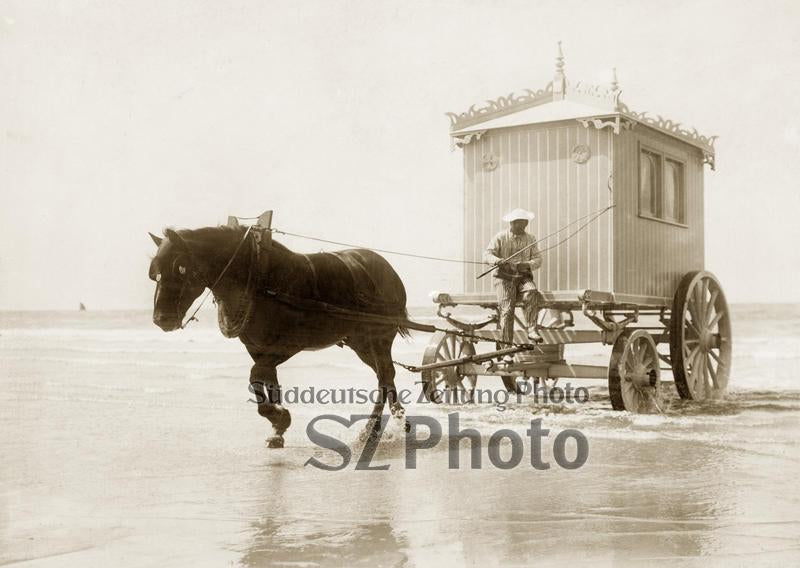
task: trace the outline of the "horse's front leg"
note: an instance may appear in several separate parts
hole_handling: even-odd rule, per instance
[[[277,378],[277,370],[274,362],[258,360],[252,367],[250,377],[251,390],[255,395],[258,406],[258,413],[269,420],[273,428],[273,435],[267,439],[269,448],[281,448],[285,445],[283,435],[291,423],[291,416],[288,410],[281,405],[281,388]]]

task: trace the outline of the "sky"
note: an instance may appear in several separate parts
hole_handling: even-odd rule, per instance
[[[706,169],[706,266],[719,276],[730,302],[800,302],[800,181],[800,2],[658,1],[449,1],[445,2],[337,1],[12,1],[0,1],[0,309],[76,309],[79,301],[96,310],[151,307],[153,288],[146,271],[155,247],[147,235],[169,226],[193,228],[224,223],[228,215],[253,216],[273,208],[275,228],[339,241],[434,256],[462,257],[461,153],[450,149],[446,111],[463,111],[475,102],[546,85],[553,75],[556,42],[562,40],[568,79],[603,83],[616,66],[623,99],[632,109],[663,115],[717,136],[717,172]],[[389,256],[407,286],[410,305],[428,304],[428,291],[461,289],[461,268],[455,264]],[[285,245],[304,253],[338,248],[293,238],[282,238]]]

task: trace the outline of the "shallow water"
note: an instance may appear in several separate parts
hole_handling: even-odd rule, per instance
[[[353,462],[340,472],[323,471],[305,463],[311,456],[327,464],[341,463],[337,454],[314,446],[305,432],[309,421],[322,414],[350,415],[368,412],[367,404],[291,404],[293,422],[283,450],[266,449],[267,424],[256,412],[247,389],[249,359],[239,342],[221,337],[210,313],[184,332],[166,334],[153,327],[146,312],[0,313],[0,449],[0,564],[47,566],[123,565],[128,566],[309,566],[554,565],[796,565],[800,563],[799,448],[796,436],[800,422],[800,309],[796,306],[738,306],[734,311],[734,365],[728,397],[700,404],[680,401],[668,383],[662,415],[635,415],[612,411],[603,381],[573,382],[590,388],[587,404],[545,404],[524,398],[501,411],[493,405],[439,406],[414,402],[406,406],[409,415],[435,418],[445,429],[442,443],[417,453],[416,469],[407,469],[404,437],[398,422],[390,421],[372,465],[390,467],[380,471],[357,471]],[[299,355],[279,368],[283,389],[374,387],[374,378],[350,351],[336,348]],[[481,434],[481,469],[471,469],[466,442],[460,453],[460,469],[448,469],[447,419],[458,411],[461,428],[476,428]],[[590,454],[584,466],[570,471],[555,463],[552,440],[564,429],[578,429],[586,438]],[[524,441],[522,462],[512,469],[498,469],[489,461],[489,437],[499,429],[512,429]],[[534,418],[550,431],[541,456],[552,467],[540,471],[530,466],[531,444],[525,432]],[[411,341],[396,340],[394,357],[400,361],[418,362],[428,337],[417,333]],[[584,345],[567,352],[571,360],[607,364],[610,349]],[[325,423],[318,428],[347,442],[357,457],[361,447],[358,430]],[[397,386],[417,396],[416,376],[400,371]],[[511,450],[507,438],[492,450],[507,460]],[[499,389],[499,380],[481,379],[480,388]]]

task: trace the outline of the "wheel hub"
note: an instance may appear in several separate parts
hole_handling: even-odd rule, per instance
[[[648,372],[646,366],[637,363],[634,368],[632,373],[628,374],[625,379],[633,383],[634,386],[641,388],[654,386],[654,380]]]
[[[705,353],[712,347],[713,347],[715,334],[714,334],[707,330],[703,330],[700,332],[699,343],[700,347]]]

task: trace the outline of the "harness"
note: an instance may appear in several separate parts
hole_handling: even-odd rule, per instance
[[[269,259],[267,249],[262,256],[260,235],[251,234],[252,226],[248,226],[247,230],[223,269],[212,284],[208,285],[209,279],[199,271],[197,262],[193,260],[194,271],[208,288],[208,292],[189,318],[181,326],[181,330],[191,322],[210,294],[214,294],[214,301],[218,308],[218,322],[220,330],[226,338],[236,338],[242,333],[249,322],[253,309],[255,289],[262,290],[267,297],[299,310],[323,313],[345,320],[369,324],[393,325],[430,333],[440,331],[475,341],[482,341],[509,346],[515,349],[537,349],[535,345],[517,343],[479,336],[465,331],[450,329],[412,321],[405,316],[392,316],[365,312],[342,307],[315,299],[302,298],[267,288],[259,276],[262,262],[265,266]],[[250,260],[246,285],[235,300],[221,298],[219,294],[214,291],[236,258],[241,249],[250,236]],[[414,368],[395,361],[393,362],[409,370]],[[314,274],[317,274],[310,259],[306,256]],[[348,266],[353,277],[352,267]]]
[[[196,320],[196,315],[207,299],[210,293],[214,295],[214,302],[218,308],[218,323],[221,333],[228,338],[236,338],[243,331],[249,321],[252,311],[254,291],[257,286],[257,271],[254,267],[259,267],[260,247],[255,238],[250,240],[250,260],[247,279],[245,287],[234,300],[221,297],[215,290],[228,270],[251,233],[253,227],[249,225],[231,257],[213,283],[199,269],[199,264],[192,258],[193,270],[203,284],[208,288],[208,292],[188,319],[180,325],[183,330],[192,320]]]
[[[212,290],[214,294],[214,300],[218,308],[218,325],[221,332],[226,338],[237,338],[247,325],[252,314],[254,291],[257,286],[260,248],[254,239],[250,239],[250,259],[246,284],[235,299],[224,299]],[[243,240],[248,238],[246,234]],[[237,255],[235,253],[231,260]]]

